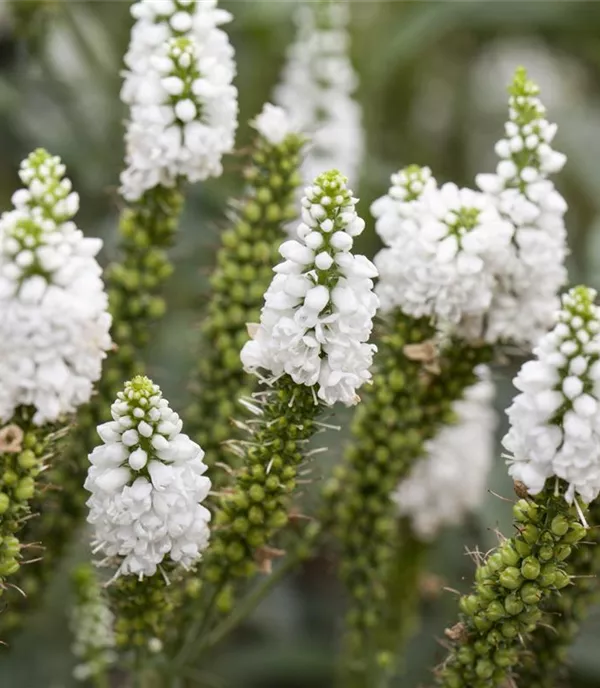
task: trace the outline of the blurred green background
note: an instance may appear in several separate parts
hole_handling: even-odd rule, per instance
[[[443,1],[352,1],[353,58],[361,80],[359,98],[363,105],[369,146],[358,193],[365,216],[370,202],[387,190],[389,173],[411,162],[430,165],[439,180],[469,185],[477,171],[491,171],[494,165],[493,147],[506,115],[506,87],[516,66],[522,63],[540,85],[550,118],[561,125],[555,146],[568,154],[569,162],[556,182],[569,203],[570,281],[600,285],[600,1]],[[43,146],[62,157],[82,198],[79,223],[86,233],[105,238],[104,262],[114,255],[119,200],[116,191],[123,154],[123,108],[119,100],[120,70],[131,24],[126,0],[15,0],[20,23],[11,20],[9,4],[0,0],[0,208],[7,208],[18,184],[17,165],[34,147]],[[331,555],[326,552],[278,589],[198,679],[198,685],[217,688],[323,688],[331,686],[342,602]],[[187,398],[186,381],[198,351],[198,326],[207,294],[206,279],[225,218],[227,197],[241,191],[241,157],[230,156],[224,177],[190,189],[179,239],[171,255],[177,267],[168,289],[169,314],[154,338],[149,357],[152,373],[176,408],[182,408]],[[250,137],[246,123],[270,97],[293,34],[293,1],[224,0],[221,4],[236,16],[228,29],[238,54],[241,115],[238,146],[241,150]],[[0,650],[0,686],[10,688],[60,688],[72,685],[67,616],[69,601],[66,571],[87,549],[76,545],[48,594],[45,607],[34,614],[29,627],[8,651]],[[509,505],[489,494],[484,510],[459,531],[447,532],[431,560],[431,571],[443,578],[449,587],[465,589],[472,567],[464,547],[487,549],[494,541],[494,527],[508,529]],[[430,669],[440,655],[438,640],[456,612],[452,593],[445,593],[425,603],[421,632],[412,643],[398,686],[413,688],[430,683]],[[572,688],[600,686],[600,615],[592,612],[589,624],[573,652]],[[498,409],[505,408],[511,396],[511,371],[498,372]],[[343,432],[330,438],[331,453],[318,469],[325,476],[345,441]],[[500,457],[490,487],[498,493],[511,495]],[[362,249],[370,256],[378,249],[372,230],[364,234]]]

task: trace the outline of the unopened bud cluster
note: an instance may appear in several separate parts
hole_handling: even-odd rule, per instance
[[[561,496],[555,496],[553,484],[535,499],[520,499],[513,508],[516,535],[506,540],[476,568],[474,592],[460,599],[461,623],[447,632],[453,643],[449,656],[438,673],[438,685],[448,688],[490,688],[502,686],[518,663],[523,646],[543,618],[543,603],[570,584],[567,566],[574,548],[586,536],[586,529],[580,522],[578,508],[567,504]]]
[[[207,311],[202,324],[202,350],[194,383],[194,400],[186,416],[193,435],[205,450],[207,463],[211,465],[218,461],[221,443],[233,436],[234,428],[231,420],[238,412],[238,399],[250,393],[255,385],[255,378],[244,373],[239,353],[248,339],[247,324],[258,321],[265,294],[272,277],[272,266],[276,263],[279,247],[285,237],[283,227],[296,216],[295,192],[300,182],[299,168],[304,138],[291,129],[289,118],[283,110],[267,104],[253,123],[257,134],[250,160],[244,174],[248,188],[242,200],[232,207],[232,226],[224,231],[216,258],[216,267],[210,279],[211,293]],[[216,472],[212,481],[218,480],[220,474]]]

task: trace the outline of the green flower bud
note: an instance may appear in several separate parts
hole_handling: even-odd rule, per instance
[[[539,576],[541,568],[538,560],[534,556],[530,556],[525,558],[521,566],[521,573],[523,577],[529,580],[535,580]]]
[[[503,571],[499,574],[499,580],[502,586],[510,590],[514,590],[520,587],[523,581],[520,571],[514,567],[508,567]]]

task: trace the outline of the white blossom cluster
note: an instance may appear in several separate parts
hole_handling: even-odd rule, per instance
[[[128,52],[125,57],[126,68],[121,97],[130,109],[126,135],[126,168],[121,177],[123,196],[130,201],[136,201],[147,191],[158,185],[173,186],[180,177],[193,182],[220,175],[222,171],[222,156],[233,149],[237,122],[237,89],[231,84],[235,74],[234,52],[226,33],[218,27],[232,19],[229,13],[216,7],[216,0],[141,0],[131,7],[135,20]]]
[[[292,124],[291,119],[288,114],[283,108],[266,103],[263,108],[260,114],[256,116],[251,123],[254,129],[267,141],[273,145],[277,145],[283,142],[286,137],[294,130]]]
[[[363,231],[365,224],[355,211],[356,200],[346,186],[346,179],[337,170],[320,175],[306,191],[302,203],[302,221],[297,230],[298,239],[284,242],[279,250],[285,261],[274,268],[276,273],[266,294],[260,324],[253,333],[253,339],[244,346],[240,355],[246,370],[264,369],[276,377],[286,373],[298,384],[318,385],[318,396],[329,405],[339,400],[348,405],[358,402],[356,390],[371,377],[369,370],[376,346],[367,343],[372,329],[372,321],[379,302],[373,290],[373,278],[378,275],[375,266],[365,257],[351,253],[354,238]]]
[[[88,522],[94,526],[96,549],[110,558],[119,558],[118,575],[152,576],[165,557],[188,568],[198,560],[208,544],[210,513],[201,503],[206,497],[212,482],[203,475],[207,468],[203,461],[203,450],[186,435],[181,433],[182,422],[163,397],[159,388],[147,378],[135,377],[119,395],[111,408],[112,420],[97,427],[103,444],[95,448],[89,457],[91,463],[84,488],[90,492]]]
[[[546,480],[553,476],[563,479],[569,486],[565,496],[569,502],[578,493],[587,503],[596,498],[600,491],[600,310],[594,303],[596,292],[585,287],[576,287],[563,297],[557,323],[553,330],[544,336],[534,350],[535,359],[524,364],[513,383],[520,392],[507,412],[511,428],[502,443],[511,454],[509,472],[514,479],[524,482],[531,494],[538,494],[543,488]]]
[[[115,617],[110,609],[99,585],[86,585],[86,596],[74,606],[71,612],[70,626],[74,641],[71,649],[75,657],[79,660],[73,671],[74,678],[79,681],[88,681],[99,674],[103,673],[117,661],[115,626]]]
[[[372,205],[372,212],[376,219],[376,229],[386,246],[376,257],[375,263],[381,275],[377,290],[384,312],[397,307],[413,317],[433,317],[442,328],[448,328],[469,340],[478,340],[484,336],[485,317],[490,307],[503,264],[507,257],[512,233],[512,226],[501,217],[492,201],[485,194],[448,183],[438,188],[429,170],[413,167],[393,176],[390,192]]]
[[[347,28],[349,20],[349,7],[341,2],[309,2],[302,5],[296,12],[297,38],[289,49],[281,81],[275,92],[275,102],[290,112],[295,130],[310,135],[312,143],[305,158],[302,170],[303,178],[308,185],[322,171],[334,168],[344,170],[353,184],[358,183],[365,145],[361,106],[354,100],[353,95],[358,85],[358,79],[349,57],[349,36]]]
[[[111,346],[108,301],[101,277],[101,269],[95,258],[103,243],[99,239],[85,238],[72,220],[78,209],[79,199],[65,175],[65,168],[59,159],[40,149],[31,154],[21,165],[20,176],[25,187],[13,195],[14,208],[0,217],[0,380],[0,422],[9,420],[18,406],[35,406],[34,423],[41,424],[54,421],[90,400],[94,382],[100,378],[102,362]]]
[[[398,487],[392,497],[401,515],[409,518],[415,535],[425,541],[433,539],[443,527],[459,524],[467,514],[479,508],[485,496],[488,476],[493,463],[494,449],[494,435],[497,423],[497,415],[493,407],[494,388],[489,371],[484,365],[477,370],[480,381],[465,391],[464,399],[455,402],[454,407],[456,422],[441,429],[437,436],[426,443],[426,456],[416,463],[409,474]]]
[[[493,198],[499,210],[514,225],[514,232],[502,279],[489,313],[488,336],[490,340],[509,340],[516,343],[531,346],[551,327],[555,313],[559,306],[558,291],[568,281],[564,263],[567,252],[564,216],[568,205],[547,177],[562,170],[567,158],[550,147],[558,127],[546,120],[546,110],[538,96],[539,88],[526,77],[524,70],[518,70],[511,90],[509,120],[505,125],[505,136],[495,145],[499,160],[495,174],[479,174],[476,179],[479,188]]]

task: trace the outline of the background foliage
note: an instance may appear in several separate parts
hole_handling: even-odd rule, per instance
[[[569,203],[570,280],[600,287],[600,2],[542,0],[443,2],[362,0],[353,2],[354,60],[361,77],[360,99],[364,107],[369,150],[359,191],[364,216],[371,201],[387,189],[389,173],[413,161],[431,166],[437,179],[471,185],[474,173],[493,169],[493,142],[499,137],[506,110],[505,88],[516,65],[523,64],[540,86],[552,119],[560,124],[557,148],[568,153],[569,161],[557,184]],[[7,2],[0,0],[0,207],[6,208],[17,183],[18,164],[34,147],[43,146],[62,157],[82,198],[79,223],[86,233],[105,238],[105,263],[113,253],[118,206],[116,186],[122,162],[123,109],[119,100],[121,60],[127,45],[130,23],[127,0],[15,0],[26,41],[9,18]],[[314,688],[331,686],[341,600],[330,553],[325,552],[277,590],[198,679],[198,686],[249,688]],[[198,327],[206,297],[207,277],[219,231],[225,226],[226,199],[241,190],[240,158],[229,157],[224,178],[192,188],[173,258],[177,267],[168,289],[169,314],[154,338],[150,354],[152,374],[175,408],[183,408],[188,396],[186,382],[198,350]],[[250,136],[246,123],[270,96],[292,36],[292,1],[222,1],[236,16],[230,32],[238,54],[241,113],[238,146],[241,150]],[[16,688],[56,688],[70,686],[71,660],[66,622],[68,569],[88,554],[85,545],[74,543],[69,559],[57,573],[43,609],[33,615],[29,628],[0,659],[0,684]],[[507,528],[508,505],[489,494],[484,511],[458,531],[448,532],[437,548],[430,569],[450,587],[465,589],[472,567],[464,547],[486,549],[495,540],[491,528]],[[400,686],[410,688],[427,683],[445,623],[456,615],[453,594],[445,591],[425,602],[422,629],[411,645]],[[596,612],[573,652],[572,688],[600,686],[600,658],[596,650],[600,616]],[[491,490],[511,496],[499,450]],[[331,436],[328,459],[319,468],[325,476],[342,447],[344,434]],[[366,231],[360,247],[371,256],[378,246],[372,232]],[[500,380],[499,409],[505,408],[510,396],[510,380]],[[41,15],[29,12],[41,4]]]

